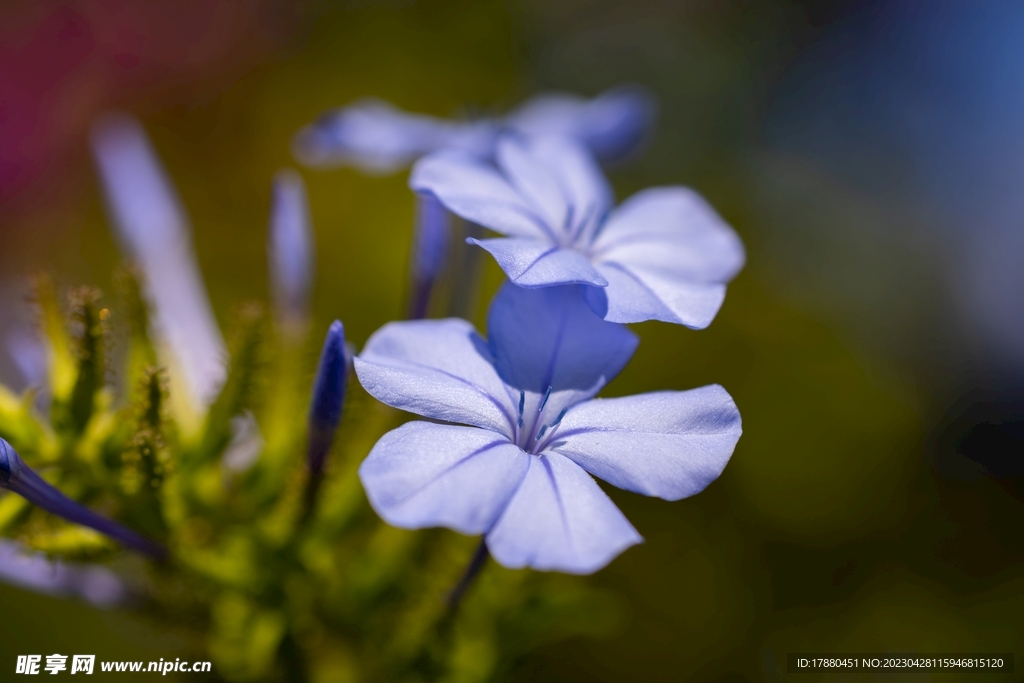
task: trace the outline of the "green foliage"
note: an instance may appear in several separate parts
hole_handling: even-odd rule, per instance
[[[125,268],[117,277],[118,303],[104,309],[99,291],[82,287],[71,292],[64,308],[50,281],[39,277],[36,286],[39,319],[51,360],[48,413],[41,412],[34,392],[19,396],[0,385],[0,432],[34,469],[69,496],[170,547],[171,557],[161,563],[130,554],[99,534],[51,516],[10,492],[0,495],[0,533],[59,559],[107,563],[124,576],[135,598],[128,604],[164,631],[180,632],[196,649],[192,659],[212,659],[215,673],[226,680],[351,681],[486,681],[502,676],[525,651],[552,640],[581,634],[604,635],[616,626],[617,604],[571,577],[486,567],[457,610],[448,609],[445,599],[471,557],[476,540],[446,531],[409,532],[385,526],[369,508],[356,475],[358,465],[380,435],[400,422],[400,414],[373,401],[353,381],[342,424],[316,499],[306,498],[305,421],[315,340],[297,340],[274,329],[259,305],[244,305],[235,317],[227,379],[197,429],[185,430],[175,420],[169,381],[148,334],[148,315],[133,272]],[[260,438],[260,454],[253,463],[234,464],[224,457],[243,438]],[[262,425],[261,435],[245,437],[243,425]],[[115,357],[124,361],[116,371],[108,363]]]

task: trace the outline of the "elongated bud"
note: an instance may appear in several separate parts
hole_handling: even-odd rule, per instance
[[[278,172],[274,180],[268,246],[272,293],[278,322],[287,333],[299,333],[305,327],[308,317],[310,283],[314,272],[314,258],[307,195],[301,176],[289,168]]]
[[[322,473],[325,458],[330,449],[340,421],[344,401],[347,371],[343,323],[337,320],[330,326],[325,340],[316,375],[309,417],[309,429],[308,466],[311,479],[319,478]]]
[[[409,319],[421,319],[427,316],[431,295],[439,275],[445,265],[450,237],[449,218],[447,211],[441,203],[431,192],[417,193],[417,211],[411,262],[411,283]]]
[[[332,446],[341,418],[344,401],[348,368],[348,360],[342,322],[336,320],[331,324],[325,339],[315,379],[309,417],[307,463],[308,475],[306,484],[303,508],[300,523],[308,520],[313,513],[318,491],[323,480],[323,471],[326,457]]]
[[[146,297],[154,309],[154,331],[170,352],[173,369],[181,374],[194,405],[205,406],[214,398],[225,377],[225,345],[216,324],[194,256],[187,218],[141,126],[132,118],[124,114],[108,116],[97,124],[92,135],[93,149],[107,199],[108,208],[124,248],[142,267]]]
[[[163,546],[99,514],[72,500],[44,480],[24,463],[6,440],[0,438],[0,487],[10,490],[51,513],[74,523],[89,527],[106,535],[123,545],[158,559],[164,558],[168,552]]]

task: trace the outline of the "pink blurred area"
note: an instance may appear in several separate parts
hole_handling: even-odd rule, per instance
[[[88,127],[100,112],[111,107],[126,107],[136,111],[180,101],[225,83],[288,41],[300,24],[301,4],[284,0],[243,1],[235,0],[81,0],[77,2],[42,2],[27,0],[0,4],[0,215],[18,214],[55,199],[69,174],[69,161],[84,150]]]

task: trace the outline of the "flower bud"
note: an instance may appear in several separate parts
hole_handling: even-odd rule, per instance
[[[310,476],[314,478],[319,477],[322,472],[325,458],[331,447],[335,433],[340,422],[346,387],[347,363],[345,347],[344,330],[342,323],[336,320],[330,327],[325,340],[316,375],[309,417],[309,434],[308,465]]]
[[[22,496],[35,505],[68,521],[86,526],[106,535],[123,545],[158,559],[165,557],[167,552],[163,546],[73,501],[43,479],[24,463],[8,442],[0,437],[0,486]]]
[[[274,179],[268,249],[272,291],[278,322],[286,331],[296,331],[304,328],[308,317],[310,283],[313,277],[314,263],[307,195],[301,176],[288,168],[279,172]]]

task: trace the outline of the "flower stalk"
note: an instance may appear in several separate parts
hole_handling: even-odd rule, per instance
[[[462,576],[446,597],[446,606],[451,613],[457,610],[465,594],[487,562],[490,556],[485,539],[481,541],[477,546]]]

